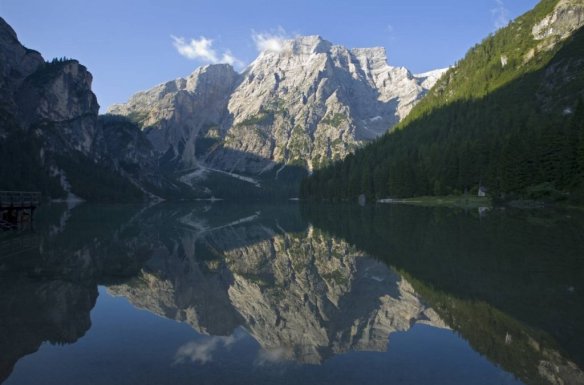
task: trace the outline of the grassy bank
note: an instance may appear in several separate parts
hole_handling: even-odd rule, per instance
[[[435,207],[438,206],[467,208],[492,207],[492,200],[488,197],[482,197],[467,195],[451,195],[447,196],[424,196],[400,199],[384,199],[377,201],[381,203],[393,203],[414,205]]]

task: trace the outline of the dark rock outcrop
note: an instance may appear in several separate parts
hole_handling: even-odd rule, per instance
[[[163,196],[180,192],[180,186],[163,177],[159,170],[152,146],[138,127],[130,122],[117,119],[98,119],[99,105],[92,89],[92,76],[85,66],[72,59],[55,59],[47,63],[38,52],[26,48],[18,41],[16,32],[0,17],[0,147],[12,150],[9,155],[7,150],[1,156],[3,165],[16,167],[18,172],[2,172],[2,189],[36,189],[53,198],[78,197],[88,200],[137,200],[149,196]]]

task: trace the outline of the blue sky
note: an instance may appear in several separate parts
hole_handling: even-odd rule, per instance
[[[275,43],[277,38],[317,34],[334,43],[351,48],[381,46],[387,48],[389,64],[406,66],[416,73],[449,66],[462,57],[468,49],[497,28],[535,6],[536,0],[270,0],[158,0],[106,0],[92,1],[70,0],[0,0],[0,14],[16,31],[22,44],[41,52],[46,59],[64,56],[75,58],[88,67],[94,76],[94,87],[103,113],[110,104],[126,101],[135,92],[147,89],[159,83],[189,74],[197,67],[208,62],[232,62],[241,69],[256,57],[258,46]]]

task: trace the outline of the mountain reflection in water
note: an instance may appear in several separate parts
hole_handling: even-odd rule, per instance
[[[56,205],[42,209],[36,233],[0,238],[0,380],[10,384],[26,383],[26,375],[17,362],[34,366],[35,353],[43,343],[73,344],[92,331],[90,313],[98,300],[98,285],[105,286],[109,295],[129,301],[134,307],[187,325],[200,337],[174,345],[172,357],[166,358],[177,373],[189,366],[206,367],[221,359],[221,352],[255,348],[254,369],[225,365],[236,371],[248,370],[240,382],[266,382],[265,363],[295,363],[303,378],[292,382],[324,382],[316,368],[337,357],[360,361],[348,352],[391,352],[394,332],[407,332],[420,323],[431,326],[429,330],[456,331],[472,348],[492,363],[487,372],[504,383],[553,384],[584,384],[582,345],[583,306],[582,295],[584,218],[578,213],[491,212],[481,216],[473,212],[393,206],[360,207],[346,206],[260,206],[162,204],[151,207],[81,205],[71,210]],[[91,318],[105,318],[98,305]],[[465,374],[472,379],[486,376],[478,372]],[[208,374],[207,382],[225,382]],[[188,383],[187,378],[170,382]]]

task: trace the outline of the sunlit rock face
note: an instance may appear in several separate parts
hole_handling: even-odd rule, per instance
[[[301,36],[282,43],[278,50],[265,50],[239,75],[228,65],[210,65],[198,69],[186,79],[178,79],[137,94],[126,103],[112,106],[108,112],[134,117],[143,126],[165,161],[180,169],[192,168],[198,162],[217,169],[260,174],[279,164],[299,165],[309,169],[318,168],[329,160],[343,158],[365,141],[373,139],[386,132],[407,115],[416,102],[432,87],[443,71],[415,76],[405,68],[388,66],[384,48],[350,49],[330,43],[318,36]],[[196,140],[215,140],[214,146],[201,146],[197,152]]]
[[[323,234],[311,228],[297,233],[286,233],[276,227],[272,228],[254,221],[250,223],[221,227],[214,230],[196,223],[197,231],[178,234],[155,251],[155,257],[146,265],[140,277],[127,284],[108,287],[111,293],[127,297],[135,305],[166,317],[186,322],[202,333],[223,336],[231,335],[240,325],[259,342],[265,353],[262,357],[266,360],[293,360],[305,363],[320,363],[333,355],[351,351],[383,351],[387,349],[389,334],[398,331],[406,331],[418,321],[444,326],[437,315],[423,304],[409,283],[384,264],[366,256],[345,242]]]
[[[580,28],[584,25],[584,4],[578,0],[560,0],[557,4],[553,12],[544,18],[532,28],[533,37],[537,40],[541,40],[550,39],[555,40],[552,44],[559,40],[563,40],[572,35],[572,33]]]
[[[137,93],[125,104],[113,105],[108,112],[115,114],[128,116],[138,121],[146,130],[147,136],[159,153],[164,154],[166,162],[180,167],[189,168],[196,166],[195,151],[195,142],[200,132],[204,131],[203,135],[211,135],[226,117],[228,100],[227,96],[234,90],[241,76],[229,65],[219,64],[199,68],[188,77],[179,79],[162,84],[148,91]]]

